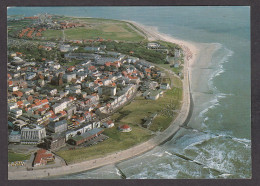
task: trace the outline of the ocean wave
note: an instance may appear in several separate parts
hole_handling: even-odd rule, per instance
[[[217,48],[216,51],[221,53],[221,51],[223,55],[217,55],[217,56],[214,61],[215,61],[217,65],[216,69],[218,69],[214,71],[209,78],[208,85],[210,90],[217,92],[218,90],[216,86],[214,86],[214,84],[213,80],[217,77],[221,75],[221,74],[225,72],[225,70],[223,64],[227,62],[228,62],[230,57],[233,56],[234,52],[223,45],[219,43],[215,43],[217,44]],[[212,62],[213,64],[213,61]]]
[[[153,154],[152,155],[152,156],[161,157],[165,154],[162,152],[158,152]]]
[[[169,155],[173,155],[173,154],[167,151],[164,152]]]
[[[212,133],[208,132],[210,133],[205,133],[198,137],[194,137],[190,136],[189,145],[188,145],[183,149],[186,150],[191,150],[191,149],[195,150],[197,145],[200,145],[210,140],[216,139],[219,138],[228,138],[232,140],[234,144],[234,142],[236,142],[244,145],[244,147],[249,148],[251,148],[251,141],[250,139],[242,138],[237,138],[233,136],[229,135],[225,134],[227,133],[216,134]]]
[[[209,100],[210,106],[207,107],[199,113],[199,117],[201,118],[205,118],[204,121],[204,122],[208,120],[210,119],[204,115],[211,109],[215,108],[215,107],[220,105],[219,103],[220,99],[226,98],[228,96],[233,96],[233,94],[217,93],[219,94],[215,94],[214,98],[210,101]]]

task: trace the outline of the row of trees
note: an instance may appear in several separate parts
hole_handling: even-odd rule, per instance
[[[14,45],[9,47],[8,50],[9,51],[15,52],[19,52],[23,54],[24,56],[24,60],[29,61],[35,61],[39,62],[44,60],[42,59],[51,60],[56,59],[60,61],[62,61],[64,58],[64,54],[62,54],[59,50],[55,49],[55,48],[49,51],[47,51],[43,49],[39,49],[40,44],[34,44],[30,43],[32,44],[20,45]],[[10,60],[12,59],[9,55]]]
[[[151,62],[159,64],[163,64],[165,61],[167,53],[161,51],[151,50],[147,49],[147,43],[134,43],[116,42],[102,42],[103,45],[106,45],[106,50],[111,51],[116,51],[125,54],[130,54],[135,57],[137,57],[141,59],[144,59]]]

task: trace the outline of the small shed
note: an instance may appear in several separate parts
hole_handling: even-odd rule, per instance
[[[125,124],[118,127],[118,129],[122,132],[128,132],[132,131],[131,127],[129,125]]]

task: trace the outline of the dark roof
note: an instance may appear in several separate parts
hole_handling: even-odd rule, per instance
[[[95,128],[93,129],[88,131],[80,135],[75,135],[77,136],[72,137],[73,140],[78,141],[92,136],[100,132],[103,132],[104,130],[100,128]]]
[[[65,120],[60,120],[62,121],[54,122],[50,123],[49,125],[53,127],[57,127],[61,125],[67,124],[67,121]]]

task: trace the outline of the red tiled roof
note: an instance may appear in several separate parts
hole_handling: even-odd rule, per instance
[[[40,100],[39,102],[35,102],[36,107],[37,106],[41,105],[41,104]]]
[[[46,150],[44,149],[40,149],[37,151],[37,155],[38,153],[42,154],[40,153],[46,153]]]
[[[50,113],[53,115],[54,115],[54,113],[51,109],[49,112]]]
[[[23,95],[24,94],[20,91],[16,91],[12,93],[14,94],[12,95],[17,95],[18,97],[22,97]]]
[[[126,125],[121,125],[120,128],[122,129],[126,129],[131,128],[129,126],[125,124]]]
[[[57,117],[54,113],[51,117],[53,119]]]
[[[69,99],[71,100],[75,100],[75,97],[70,96]]]
[[[75,66],[71,66],[66,70],[71,71],[73,71],[75,68]]]
[[[23,104],[23,101],[18,101],[17,104],[19,106]]]
[[[40,109],[37,109],[37,111],[41,112],[46,110],[42,108],[38,108]]]
[[[66,115],[67,114],[66,111],[60,111],[59,113],[63,114],[61,115]]]
[[[50,108],[49,104],[47,104],[42,107],[44,108]]]
[[[46,150],[44,149],[39,149],[37,152],[34,162],[34,164],[37,164],[41,163],[42,160],[47,160],[45,159],[50,158],[54,156],[51,154],[46,154]]]
[[[91,66],[87,69],[91,70],[95,70],[97,68],[95,66]]]
[[[45,99],[41,100],[42,105],[44,103],[48,103],[49,102],[48,99]]]

